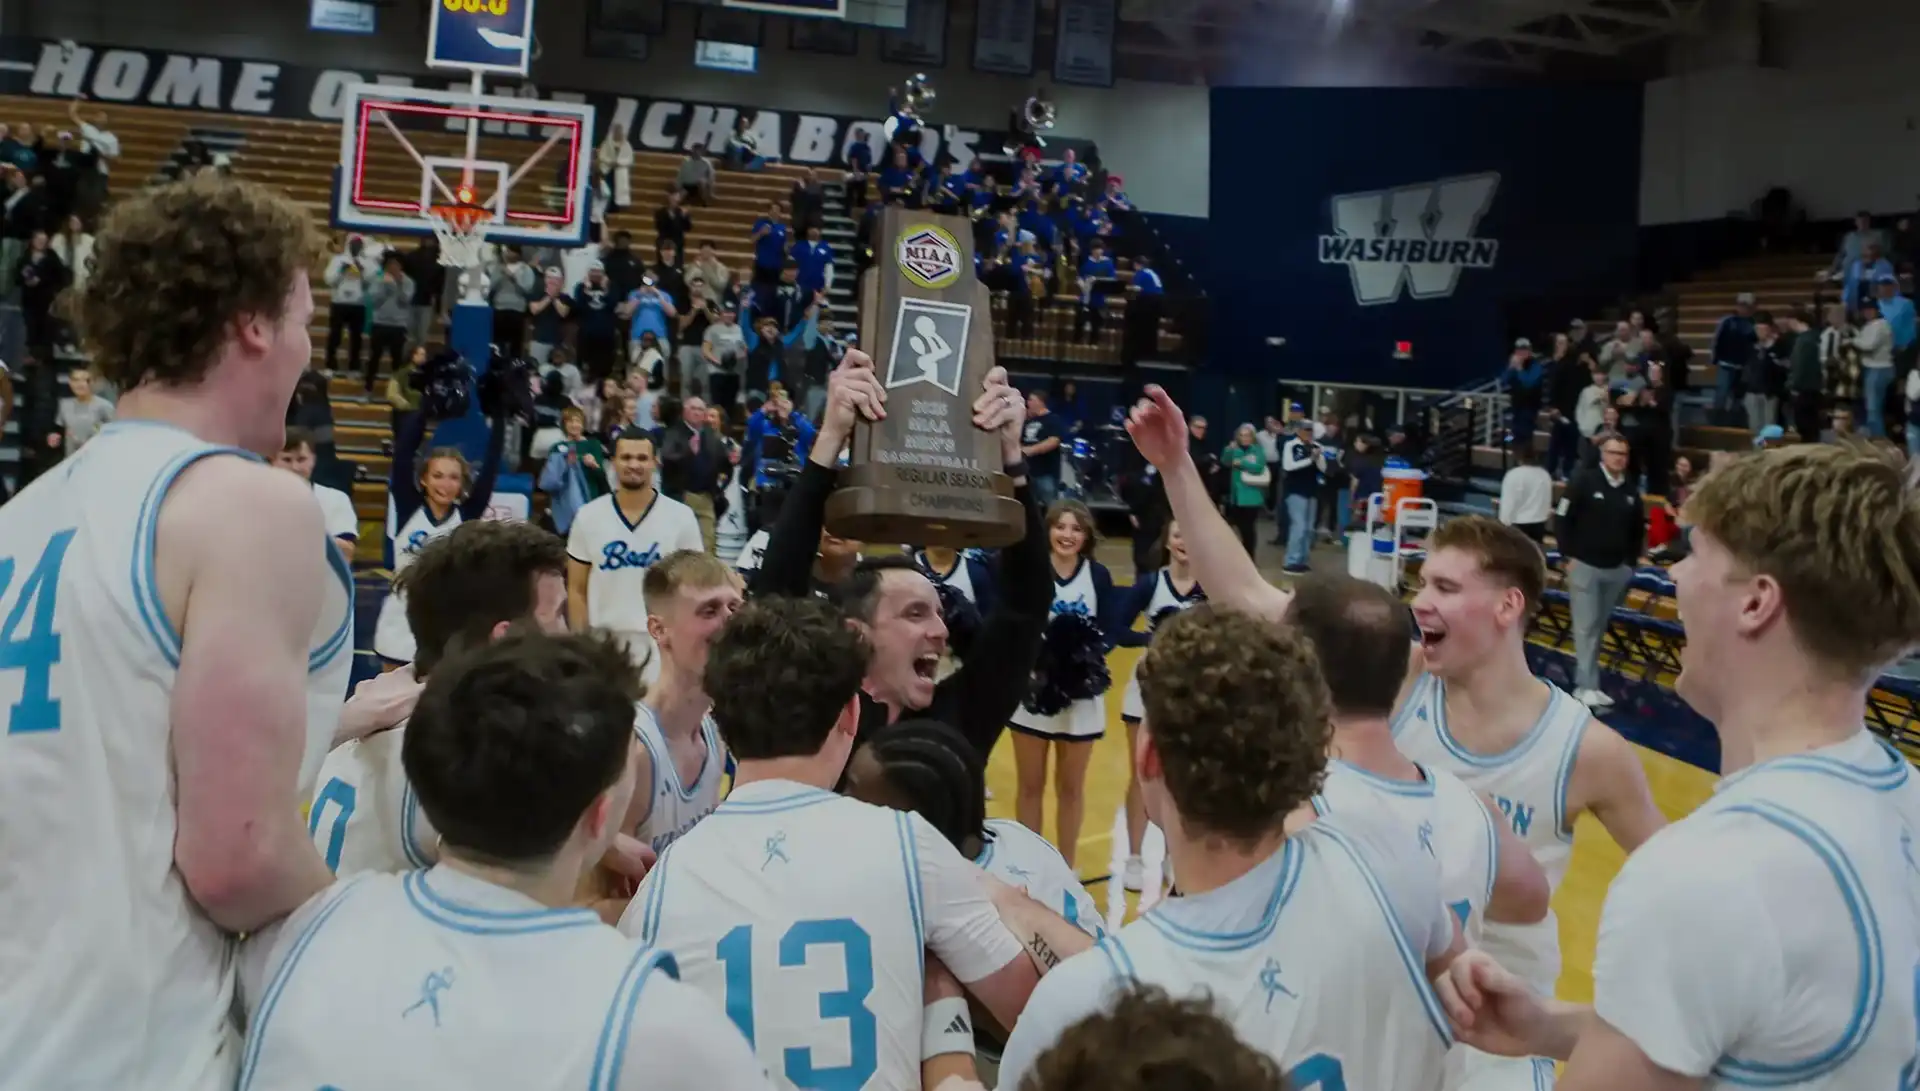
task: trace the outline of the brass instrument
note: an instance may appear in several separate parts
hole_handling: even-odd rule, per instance
[[[931,82],[924,73],[917,73],[905,82],[900,103],[900,112],[910,117],[917,122],[922,121],[921,113],[935,101],[937,93]]]
[[[1026,123],[1034,133],[1052,129],[1056,122],[1056,106],[1043,96],[1037,94],[1026,101],[1024,111]]]

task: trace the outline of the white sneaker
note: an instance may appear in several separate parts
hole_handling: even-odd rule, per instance
[[[1128,858],[1124,866],[1122,874],[1122,885],[1125,890],[1133,892],[1141,892],[1144,888],[1144,865],[1141,857],[1135,855]]]
[[[1614,700],[1600,690],[1594,689],[1576,691],[1574,697],[1579,701],[1591,709],[1600,709],[1611,708],[1614,704]]]

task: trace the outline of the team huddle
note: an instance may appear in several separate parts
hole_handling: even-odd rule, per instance
[[[1457,518],[1432,535],[1411,609],[1384,588],[1339,576],[1268,585],[1206,493],[1177,407],[1156,387],[1133,409],[1127,431],[1163,476],[1197,593],[1158,615],[1128,703],[1139,808],[1164,837],[1174,891],[1112,932],[1063,856],[1032,828],[986,815],[987,740],[879,691],[893,629],[829,596],[747,593],[737,573],[699,548],[647,547],[621,631],[581,628],[581,551],[531,523],[468,520],[423,542],[396,579],[414,655],[342,701],[351,658],[352,582],[308,482],[260,461],[282,447],[282,406],[311,354],[306,213],[251,184],[205,175],[121,203],[102,232],[77,312],[96,366],[125,390],[119,421],[0,510],[0,676],[11,699],[0,776],[0,991],[0,1086],[42,1089],[700,1088],[1215,1088],[1396,1091],[1920,1087],[1920,787],[1907,760],[1864,728],[1864,700],[1879,670],[1920,642],[1920,500],[1876,453],[1835,445],[1764,451],[1719,468],[1688,501],[1693,552],[1672,571],[1687,632],[1678,692],[1719,730],[1726,776],[1712,801],[1669,826],[1631,746],[1527,665],[1524,632],[1545,594],[1545,561],[1531,539],[1490,519]],[[1591,1007],[1552,999],[1561,966],[1552,899],[1585,814],[1628,854],[1602,914]],[[862,601],[939,603],[921,569],[873,557],[852,566]],[[870,359],[853,351],[832,380],[829,407],[878,410]],[[903,678],[928,690],[947,631],[931,605]]]

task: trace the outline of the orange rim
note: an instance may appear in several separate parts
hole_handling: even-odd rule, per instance
[[[482,206],[453,204],[455,205],[431,205],[431,214],[462,233],[469,232],[482,219],[488,215],[488,210]]]

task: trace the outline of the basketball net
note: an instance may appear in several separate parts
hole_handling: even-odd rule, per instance
[[[489,210],[481,206],[468,204],[431,205],[427,216],[439,243],[441,265],[462,269],[476,268],[483,264],[483,253],[490,216]]]

